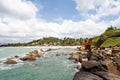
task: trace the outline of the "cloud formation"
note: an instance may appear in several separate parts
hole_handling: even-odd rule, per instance
[[[24,0],[0,0],[0,43],[6,43],[21,42],[25,42],[37,39],[44,37],[48,37],[50,36],[62,38],[65,37],[72,37],[76,38],[85,37],[90,37],[98,35],[102,33],[105,29],[111,25],[116,25],[116,26],[120,25],[119,23],[120,17],[114,20],[108,21],[110,22],[105,22],[104,20],[100,20],[101,18],[102,17],[112,15],[119,15],[120,11],[120,2],[115,0],[90,0],[92,1],[86,0],[75,0],[76,4],[76,8],[79,12],[83,14],[83,13],[86,14],[87,18],[86,20],[82,21],[78,21],[76,22],[72,20],[67,20],[62,18],[58,19],[62,22],[61,23],[53,22],[47,22],[46,20],[38,18],[36,17],[38,10],[40,13],[40,9],[38,9],[32,1]],[[89,10],[93,10],[97,12],[94,14],[89,14],[88,11],[91,11]],[[113,14],[111,10],[115,11],[114,12]],[[108,9],[111,12],[107,12]],[[105,2],[104,3],[104,4],[101,3]],[[98,21],[99,20],[101,21]]]

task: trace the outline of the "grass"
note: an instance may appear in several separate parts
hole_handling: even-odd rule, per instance
[[[100,47],[107,47],[120,45],[120,37],[111,37],[109,38],[105,41],[104,42]]]

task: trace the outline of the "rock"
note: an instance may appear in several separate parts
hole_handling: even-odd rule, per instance
[[[118,47],[114,47],[112,51],[112,53],[116,53],[120,52],[120,48]]]
[[[38,56],[36,56],[40,58],[44,57],[44,54],[43,53],[38,53]]]
[[[100,65],[100,63],[96,61],[90,60],[86,62],[84,62],[82,63],[82,67],[86,69],[89,69]]]
[[[58,54],[57,52],[56,56],[60,56],[59,52]]]
[[[28,60],[27,57],[24,57],[20,58],[20,60],[24,61]]]
[[[31,61],[35,61],[36,59],[36,57],[31,54],[28,54],[22,58],[19,59],[24,61],[28,60]]]
[[[42,53],[32,53],[32,56],[40,58],[44,57],[44,54]]]
[[[97,72],[94,72],[94,74],[99,76],[100,77],[104,79],[102,80],[120,80],[120,76],[110,73],[101,71]]]
[[[88,58],[81,58],[81,62],[85,62],[88,61]]]
[[[120,73],[120,59],[116,61],[117,68],[119,71]]]
[[[3,63],[6,64],[16,64],[18,63],[14,60],[12,59],[8,59]]]
[[[18,58],[20,56],[16,55],[15,58]]]
[[[86,55],[79,52],[75,52],[77,53],[72,53],[68,59],[73,60],[75,60],[75,62],[80,62],[87,61],[86,56]]]
[[[99,62],[91,60],[87,61],[82,63],[82,70],[85,71],[91,72],[102,71],[107,71],[106,67],[105,67]]]
[[[77,72],[74,77],[73,80],[104,80],[101,78],[100,77],[88,72],[80,71],[81,72]]]
[[[82,63],[78,62],[75,68],[78,70],[82,69],[81,68],[81,64]]]
[[[113,74],[120,75],[120,73],[118,69],[117,70],[117,65],[115,65],[113,61],[109,60],[104,60],[106,61],[102,61],[101,64],[105,66],[106,66],[106,67],[108,70],[108,72]]]
[[[45,51],[51,51],[53,49],[50,48]]]
[[[68,59],[72,60],[76,60],[74,61],[78,62],[80,61],[80,54],[78,53],[72,53]]]
[[[35,50],[29,53],[33,53],[37,54],[38,52],[38,50]]]

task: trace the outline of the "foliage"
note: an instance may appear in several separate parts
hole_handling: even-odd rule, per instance
[[[100,36],[95,36],[97,37],[93,37],[92,40],[93,45],[95,45],[100,38]]]
[[[101,46],[102,47],[106,47],[115,46],[117,46],[115,45],[120,46],[120,37],[110,37],[112,38],[108,38]]]
[[[30,42],[26,43],[16,43],[12,44],[0,45],[3,46],[59,46],[57,45],[64,46],[69,46],[80,45],[82,43],[83,39],[82,38],[78,39],[77,39],[66,37],[63,39],[61,39],[53,37],[46,37],[36,40],[34,40]]]
[[[93,37],[93,40],[92,40],[94,44],[94,45],[100,43],[100,41],[99,43],[100,39],[103,39],[102,42],[99,47],[108,47],[118,45],[120,44],[119,41],[120,43],[120,38],[119,40],[120,36],[120,29],[118,29],[115,27],[111,27],[113,26],[109,27],[110,28],[106,29],[104,33],[99,36],[95,37]]]

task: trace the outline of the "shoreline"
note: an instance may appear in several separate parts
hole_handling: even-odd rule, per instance
[[[0,47],[1,48],[49,48],[53,49],[62,48],[67,48],[76,49],[77,47],[81,47],[79,46],[11,46],[9,47]]]

